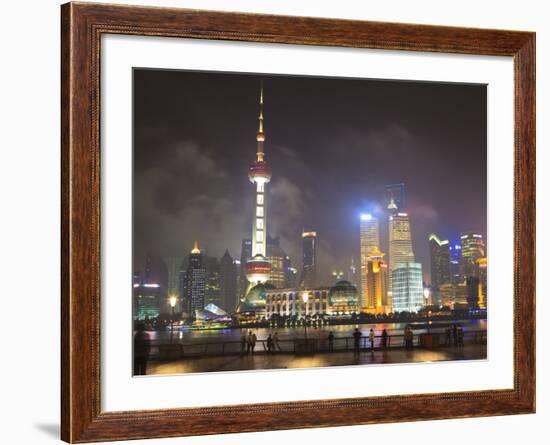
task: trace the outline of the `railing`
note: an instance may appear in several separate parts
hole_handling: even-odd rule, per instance
[[[315,352],[324,353],[350,351],[356,350],[355,339],[351,337],[335,337],[331,343],[326,336],[322,338],[312,335],[306,339],[302,337],[280,340],[272,345],[271,351],[268,350],[267,339],[258,339],[253,352],[262,354],[275,353],[298,354],[304,352]],[[177,345],[181,348],[181,357],[194,357],[235,355],[251,353],[247,344],[243,345],[241,341],[225,341],[182,344],[178,339],[174,339],[172,344]],[[462,341],[452,335],[449,339],[444,332],[430,332],[437,340],[433,342],[433,347],[460,347],[460,344],[487,344],[487,330],[477,330],[475,331],[465,331]],[[373,350],[381,350],[405,348],[405,335],[401,334],[387,335],[385,346],[382,335],[375,335]],[[160,348],[171,343],[157,342],[151,342],[150,359],[156,359],[161,358]],[[368,336],[360,337],[359,351],[366,351],[371,350],[370,340]],[[426,333],[413,334],[413,348],[421,347],[421,339]]]

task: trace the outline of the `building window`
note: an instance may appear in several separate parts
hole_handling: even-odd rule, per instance
[[[257,218],[256,224],[257,228],[263,230],[264,226],[264,222],[263,218]]]
[[[261,242],[263,241],[263,231],[259,230],[257,231],[256,232],[256,241]]]
[[[256,210],[256,216],[259,217],[263,217],[264,215],[264,208],[260,206],[258,206]]]
[[[257,197],[257,204],[259,205],[263,205],[264,203],[264,195],[262,194],[258,194]]]

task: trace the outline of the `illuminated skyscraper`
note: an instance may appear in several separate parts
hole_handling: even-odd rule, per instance
[[[183,310],[188,313],[193,317],[195,316],[195,311],[204,309],[205,303],[206,281],[206,271],[203,265],[202,255],[196,240],[193,247],[189,255],[188,264],[183,285]]]
[[[414,263],[415,259],[412,244],[410,222],[409,217],[407,213],[395,212],[392,207],[396,207],[392,199],[388,207],[392,212],[389,218],[389,279],[388,288],[389,292],[393,292],[393,272],[400,264],[407,263]]]
[[[271,272],[268,282],[277,288],[284,288],[289,287],[290,283],[289,277],[290,271],[290,258],[280,246],[280,237],[272,238],[268,236],[267,243],[267,255],[268,259],[271,264]]]
[[[437,304],[441,304],[439,289],[441,285],[451,283],[451,259],[448,240],[441,240],[434,234],[430,234],[429,238],[430,254],[431,289],[432,293],[432,300]]]
[[[461,283],[463,280],[460,272],[461,266],[461,246],[459,242],[451,242],[449,246],[450,255],[451,281],[454,285]]]
[[[387,264],[383,261],[384,254],[377,249],[373,249],[369,256],[365,275],[366,281],[366,291],[363,306],[363,311],[374,314],[381,314],[391,312],[391,308],[387,299],[388,268]]]
[[[392,275],[393,285],[392,296],[393,312],[418,312],[422,307],[424,303],[422,273],[422,267],[420,263],[412,262],[400,262],[393,271]]]
[[[360,244],[361,276],[360,303],[361,307],[365,307],[367,305],[366,301],[367,291],[367,282],[366,275],[369,262],[369,258],[372,252],[380,249],[379,226],[378,218],[370,214],[362,214],[360,217]]]
[[[302,266],[302,272],[300,280],[300,288],[314,289],[317,285],[316,254],[316,242],[317,234],[313,231],[307,231],[302,233],[302,251],[303,249],[302,258],[303,259]]]
[[[476,260],[485,256],[485,244],[482,235],[474,232],[466,232],[461,234],[461,273],[463,282],[465,282],[469,276],[476,276]]]

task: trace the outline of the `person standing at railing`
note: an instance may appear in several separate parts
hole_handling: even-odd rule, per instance
[[[457,344],[459,347],[463,347],[464,345],[464,331],[461,325],[458,325],[457,330]]]
[[[330,331],[328,335],[328,346],[329,352],[333,352],[334,348],[334,335],[332,331]]]
[[[414,338],[412,329],[408,325],[405,329],[404,334],[405,343],[405,347],[408,351],[413,349],[413,338]]]
[[[250,331],[248,332],[247,341],[247,346],[246,353],[249,354],[251,353],[252,343],[251,336],[252,338],[252,331]]]
[[[281,352],[282,351],[281,347],[279,343],[279,338],[278,333],[276,330],[273,336],[273,350],[277,349],[277,350]]]
[[[273,339],[271,334],[269,334],[266,342],[267,344],[267,351],[269,354],[273,352]]]
[[[453,338],[453,342],[455,347],[458,346],[458,329],[457,324],[453,324],[452,330]]]
[[[386,329],[384,328],[381,335],[381,347],[382,349],[386,349],[387,348],[387,344],[388,336]]]
[[[449,327],[448,326],[445,330],[445,346],[450,346],[451,344],[451,328]]]
[[[247,353],[254,354],[254,351],[257,339],[256,334],[251,331],[249,331],[248,340],[248,344]]]
[[[369,337],[371,353],[375,352],[374,351],[374,347],[375,333],[373,329],[371,328],[369,332]]]
[[[137,327],[137,331],[134,337],[134,375],[146,375],[146,369],[147,363],[149,356],[151,345],[149,334],[145,332],[145,323],[139,323]]]
[[[354,342],[354,354],[359,355],[360,353],[360,344],[362,336],[362,334],[359,330],[359,328],[355,328],[355,330],[353,334]]]

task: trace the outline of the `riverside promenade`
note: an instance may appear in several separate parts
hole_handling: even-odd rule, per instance
[[[194,357],[175,360],[153,360],[148,363],[147,370],[147,375],[162,374],[173,374],[249,370],[300,368],[308,368],[353,365],[367,365],[466,360],[476,360],[487,359],[486,344],[469,344],[462,347],[443,347],[433,350],[429,350],[418,348],[411,350],[400,348],[389,350],[361,351],[358,355],[352,351],[322,352],[309,355],[293,355],[282,353],[270,353],[260,352],[253,355],[237,355]]]
[[[267,350],[265,340],[258,340],[254,353],[246,353],[239,342],[230,342],[195,344],[192,348],[182,345],[178,354],[168,357],[164,356],[153,348],[146,369],[146,375],[191,373],[248,370],[327,367],[332,366],[389,364],[467,360],[482,360],[487,358],[486,331],[470,331],[465,334],[462,346],[448,339],[441,332],[434,344],[428,345],[424,344],[420,335],[415,335],[412,350],[404,347],[403,336],[399,335],[391,337],[384,348],[378,335],[372,350],[366,337],[362,337],[359,351],[355,350],[353,339],[349,337],[340,338],[329,348],[326,342],[311,338],[305,344],[304,339],[281,342],[280,349]]]

